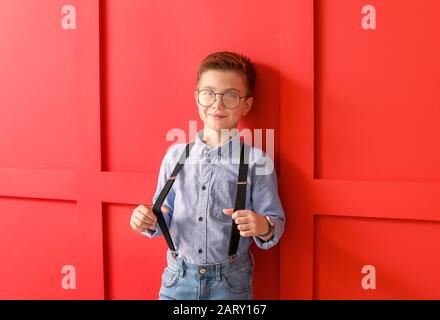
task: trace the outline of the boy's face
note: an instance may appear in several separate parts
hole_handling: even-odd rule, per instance
[[[223,103],[222,95],[216,95],[216,99],[213,105],[206,107],[202,106],[198,101],[198,93],[196,89],[194,96],[198,107],[199,115],[206,127],[219,132],[223,129],[231,129],[236,128],[241,117],[246,115],[250,111],[253,101],[252,97],[247,98],[245,97],[241,98],[237,107],[233,109],[226,108]],[[217,93],[233,92],[238,93],[239,96],[245,96],[248,94],[244,78],[240,73],[228,70],[207,70],[200,77],[198,85],[198,91],[205,89],[209,89]]]

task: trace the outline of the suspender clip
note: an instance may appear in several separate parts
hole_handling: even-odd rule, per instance
[[[178,255],[178,253],[174,251],[172,251],[171,254],[174,260],[176,260]]]

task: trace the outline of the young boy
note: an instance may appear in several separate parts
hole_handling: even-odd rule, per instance
[[[249,247],[254,240],[261,249],[269,249],[278,243],[284,231],[285,216],[277,191],[277,180],[272,160],[260,149],[241,143],[237,126],[241,118],[250,111],[253,101],[253,92],[255,80],[255,69],[248,57],[230,52],[216,52],[206,57],[199,67],[195,99],[204,128],[198,132],[195,140],[190,149],[188,144],[176,144],[168,150],[162,162],[156,191],[153,200],[155,204],[167,182],[172,185],[163,203],[162,212],[175,248],[167,252],[168,265],[163,272],[159,299],[252,299],[253,293],[252,285],[254,260]],[[151,205],[139,205],[132,213],[130,224],[133,229],[149,237],[154,237],[165,234],[157,224],[157,218],[161,213],[156,208],[156,216]],[[172,176],[176,165],[180,160],[184,164],[176,174]],[[240,191],[243,210],[234,211],[240,201]],[[235,242],[230,235],[235,232]],[[187,159],[181,157],[187,151]]]

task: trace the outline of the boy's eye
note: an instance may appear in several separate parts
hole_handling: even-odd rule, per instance
[[[224,94],[225,99],[226,98],[233,99],[237,99],[238,95],[237,93],[233,92],[228,92]]]
[[[203,96],[213,96],[214,94],[214,92],[207,90],[204,90],[200,91],[200,94]]]

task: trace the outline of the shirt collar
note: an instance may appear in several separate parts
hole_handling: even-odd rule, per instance
[[[202,128],[197,134],[195,140],[195,144],[194,146],[197,151],[198,158],[200,159],[204,157],[226,157],[232,154],[234,155],[240,148],[240,132],[236,129],[231,129],[230,133],[232,137],[224,144],[218,147],[211,147],[205,143],[202,139],[203,137],[204,131]]]

